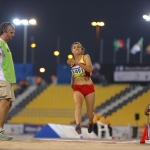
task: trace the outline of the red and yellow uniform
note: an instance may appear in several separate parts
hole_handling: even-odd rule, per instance
[[[75,84],[73,88],[73,91],[78,91],[83,94],[84,97],[91,93],[95,92],[94,85],[92,84],[85,84],[81,85]],[[90,72],[85,71],[85,70],[78,65],[74,64],[71,64],[71,71],[74,78],[82,77],[87,76],[85,77],[89,77],[91,76]],[[86,65],[84,61],[84,55],[81,55],[81,59],[80,59],[79,63]]]
[[[71,64],[71,71],[74,78],[86,76],[89,77],[91,76],[89,72],[86,71],[78,65],[74,64]],[[80,61],[78,62],[85,65],[84,59],[84,55],[82,55]]]

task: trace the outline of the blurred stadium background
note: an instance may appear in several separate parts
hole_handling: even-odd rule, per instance
[[[70,86],[70,75],[71,77],[70,67],[66,64],[58,64],[57,69],[57,76],[51,76],[51,82],[49,83],[43,78],[39,76],[34,75],[33,71],[35,67],[31,64],[15,64],[16,75],[17,77],[17,82],[14,86],[16,100],[13,105],[8,115],[6,123],[7,132],[14,134],[35,134],[39,131],[47,124],[75,125],[74,112],[74,106],[75,108],[73,97],[72,90]],[[103,113],[107,113],[112,125],[114,138],[140,138],[142,134],[143,130],[145,126],[149,121],[145,116],[143,112],[145,108],[149,102],[150,92],[150,87],[149,83],[150,79],[150,67],[147,65],[101,65],[96,62],[93,66],[93,70],[92,79],[95,85],[96,95],[96,99],[94,108],[101,116]],[[82,113],[82,121],[81,126],[87,127],[88,123],[87,119],[85,103],[84,102]],[[126,132],[128,127],[130,127],[130,131]]]

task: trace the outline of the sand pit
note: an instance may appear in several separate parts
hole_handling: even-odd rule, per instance
[[[109,141],[91,140],[75,140],[67,139],[69,140],[55,139],[30,139],[28,140],[20,140],[4,141],[0,141],[0,150],[142,150],[148,150],[150,149],[150,145],[148,144],[142,144],[142,145],[137,141],[114,141],[116,140]]]

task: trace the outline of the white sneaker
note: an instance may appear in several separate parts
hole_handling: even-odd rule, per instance
[[[7,134],[3,129],[0,133],[0,140],[10,140],[14,137],[7,135]]]
[[[150,140],[145,140],[146,145],[147,144],[150,144]]]

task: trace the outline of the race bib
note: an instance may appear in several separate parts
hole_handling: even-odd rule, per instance
[[[85,70],[79,66],[74,66],[76,67],[72,67],[71,71],[74,76],[84,76],[85,74]]]

